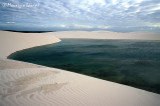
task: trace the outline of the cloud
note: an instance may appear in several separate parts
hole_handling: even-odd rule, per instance
[[[117,0],[111,0],[113,5],[115,5],[119,2]]]
[[[57,27],[61,27],[64,28],[68,26],[64,25],[57,25]]]
[[[75,28],[80,29],[89,29],[93,28],[93,26],[85,25],[80,25],[76,24],[72,26]]]
[[[158,24],[151,24],[147,26],[149,27],[153,27],[160,28],[160,23],[156,23]]]
[[[62,28],[68,28],[68,26],[66,25],[54,25],[51,27]]]
[[[40,25],[40,27],[47,28],[68,28],[68,26],[66,25],[61,24],[57,25],[50,25],[44,24],[46,25]]]
[[[110,28],[110,26],[97,26],[98,29],[106,29]]]
[[[8,24],[12,24],[16,22],[14,22],[5,22]]]
[[[0,4],[0,22],[6,23],[9,27],[10,24],[5,22],[16,22],[13,24],[15,24],[19,26],[27,26],[25,25],[31,26],[38,27],[40,26],[48,28],[52,27],[59,28],[64,28],[70,29],[68,28],[90,29],[105,29],[121,27],[126,28],[126,26],[134,26],[139,27],[147,25],[149,23],[153,24],[160,23],[160,0],[44,0],[46,1],[40,0],[26,0],[22,1],[18,0],[1,0]],[[18,4],[22,5],[27,3],[35,5],[36,4],[40,4],[38,5],[39,6],[18,8],[4,7],[1,4],[3,3],[7,3]]]

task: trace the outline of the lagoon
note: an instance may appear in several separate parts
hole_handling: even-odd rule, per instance
[[[8,58],[37,64],[46,66],[51,67],[58,68],[86,75],[118,83],[123,84],[142,89],[160,94],[160,43],[159,41],[125,40],[102,40],[80,39],[62,39],[62,41],[56,44],[46,45],[47,46],[36,47],[20,51],[13,54],[8,57]]]

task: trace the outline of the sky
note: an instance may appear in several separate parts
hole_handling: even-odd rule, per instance
[[[160,33],[160,0],[0,0],[0,30],[21,30],[26,31],[28,30],[35,31],[39,30],[44,31],[52,31],[75,30],[85,30],[87,31],[102,30],[120,32],[137,32],[141,31],[146,32],[156,32]]]

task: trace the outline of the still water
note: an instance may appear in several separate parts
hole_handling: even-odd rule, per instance
[[[99,40],[77,39],[62,39],[62,41],[58,43],[45,46],[28,49],[15,53],[9,56],[9,58],[22,61],[53,67],[62,69],[74,72],[79,73],[98,78],[119,83],[123,84],[142,89],[160,94],[160,41],[145,41],[123,40]]]

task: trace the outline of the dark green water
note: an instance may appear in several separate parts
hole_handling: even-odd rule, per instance
[[[22,61],[53,67],[68,70],[74,72],[83,74],[99,78],[135,87],[160,94],[160,42],[156,41],[142,41],[120,40],[93,40],[63,39],[62,42],[56,44],[33,48],[21,51],[11,55],[9,58]]]

